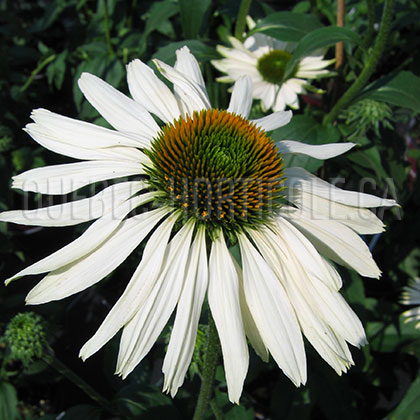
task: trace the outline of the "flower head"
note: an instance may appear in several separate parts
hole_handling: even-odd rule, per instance
[[[403,292],[401,296],[401,303],[405,305],[420,305],[420,278],[416,277],[410,281],[408,286],[405,287]],[[406,318],[406,322],[417,321],[415,327],[420,329],[420,306],[416,306],[402,313]]]
[[[45,323],[40,316],[32,312],[28,312],[26,313],[19,313],[11,320],[6,329],[5,334],[6,340],[10,347],[12,357],[16,359],[21,360],[24,365],[28,365],[35,359],[41,358],[45,351],[47,343],[47,335],[45,329]]]
[[[233,48],[218,45],[217,50],[225,58],[218,60],[213,60],[212,63],[220,72],[227,74],[217,80],[225,82],[234,82],[244,75],[251,76],[253,83],[253,98],[261,100],[263,110],[282,111],[288,106],[294,109],[299,109],[298,94],[304,94],[309,79],[315,79],[330,74],[325,68],[334,60],[323,60],[324,52],[318,51],[301,59],[286,78],[286,68],[291,58],[296,44],[294,43],[280,41],[260,33],[257,33],[246,38],[243,43],[233,37],[228,38]],[[250,27],[255,25],[251,20]]]
[[[252,99],[252,80],[246,77],[235,82],[228,110],[211,108],[198,63],[185,46],[177,52],[177,61],[173,68],[155,59],[158,69],[173,85],[173,92],[139,59],[128,64],[128,83],[132,100],[92,74],[81,75],[79,86],[87,99],[116,130],[108,129],[62,116],[43,109],[35,110],[26,129],[34,140],[51,150],[83,161],[33,169],[13,178],[13,187],[44,194],[65,194],[95,182],[130,176],[128,181],[120,180],[91,197],[59,205],[28,211],[8,211],[0,214],[0,220],[30,225],[63,226],[95,220],[79,238],[10,278],[7,283],[22,276],[50,272],[27,295],[27,304],[40,304],[70,296],[98,282],[114,270],[148,237],[142,257],[125,290],[94,335],[81,349],[80,355],[85,361],[123,328],[116,371],[125,378],[148,353],[176,308],[176,315],[163,365],[164,389],[174,395],[182,383],[193,353],[196,333],[203,302],[206,298],[219,335],[230,400],[238,403],[248,367],[247,338],[264,361],[271,355],[286,375],[297,385],[306,382],[306,364],[302,332],[324,359],[340,374],[353,363],[347,342],[357,346],[365,342],[363,327],[355,314],[340,295],[341,279],[331,261],[348,266],[365,276],[377,277],[381,274],[367,247],[358,235],[383,231],[383,223],[367,208],[394,205],[395,201],[337,188],[299,168],[284,168],[282,155],[296,152],[324,160],[339,155],[354,147],[352,143],[315,146],[285,140],[275,145],[268,132],[290,122],[291,112],[277,112],[257,120],[248,120]],[[235,243],[240,244],[241,264],[235,260],[228,248]]]

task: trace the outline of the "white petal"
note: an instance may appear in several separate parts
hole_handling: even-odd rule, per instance
[[[227,383],[229,400],[234,403],[239,403],[239,399],[241,395],[244,381],[248,368],[249,357],[242,318],[239,297],[239,289],[237,273],[221,231],[217,236],[213,241],[209,262],[209,276],[208,298],[210,309],[216,325],[221,345],[226,379]]]
[[[68,143],[64,142],[62,137],[60,137],[53,132],[49,130],[44,126],[39,124],[29,123],[24,129],[34,140],[44,147],[56,153],[71,157],[78,159],[95,160],[117,160],[138,162],[144,160],[144,154],[138,149],[130,147],[117,147],[119,146],[104,148],[83,148],[77,145],[74,145],[70,140]],[[73,134],[77,137],[77,132]]]
[[[372,234],[379,233],[384,231],[384,224],[371,210],[364,208],[349,206],[315,195],[313,195],[302,190],[287,188],[287,199],[304,212],[306,216],[314,220],[323,219],[334,220],[344,224],[360,234]]]
[[[119,146],[138,147],[149,146],[150,140],[146,141],[140,136],[132,134],[124,133],[112,130],[93,124],[66,117],[52,112],[45,109],[37,109],[32,111],[31,117],[36,124],[44,127],[54,135],[59,141],[83,148],[93,149],[100,148],[106,148]]]
[[[29,293],[26,300],[27,304],[39,304],[64,298],[81,291],[100,281],[122,263],[140,243],[150,230],[150,218],[147,212],[136,216],[122,222],[114,232],[109,236],[107,240],[94,250],[80,259],[49,274],[40,281]]]
[[[270,108],[271,107],[273,111],[278,112],[283,111],[286,107],[286,105],[290,105],[291,104],[287,104],[284,95],[280,94],[280,90],[276,90],[274,93],[274,98],[272,102],[267,102],[264,97],[262,99],[264,104],[264,100],[266,103],[266,108]],[[292,108],[295,109],[297,108]]]
[[[182,74],[187,77],[200,88],[203,94],[208,98],[204,80],[197,60],[186,46],[184,46],[176,51],[177,59],[174,68]]]
[[[284,185],[290,188],[300,189],[309,193],[329,199],[330,201],[334,201],[351,206],[360,207],[369,207],[392,206],[398,205],[395,200],[381,198],[373,195],[343,190],[330,184],[311,174],[302,168],[296,167],[291,168],[286,168],[285,175],[287,178]]]
[[[298,211],[292,211],[288,212],[285,207],[281,214],[303,233],[314,245],[320,253],[338,263],[352,268],[365,277],[379,278],[381,273],[374,260],[366,244],[358,235],[345,225],[332,220],[312,220],[306,217]]]
[[[138,59],[128,63],[127,70],[127,78],[130,92],[134,99],[145,107],[148,111],[153,113],[166,123],[171,123],[180,116],[180,111],[176,100],[173,94],[170,90],[155,74],[152,69]]]
[[[238,238],[241,251],[243,270],[244,287],[246,299],[258,329],[264,342],[274,359],[289,379],[297,386],[306,382],[306,359],[302,336],[294,311],[282,286],[266,262],[251,244],[244,234],[239,234]]]
[[[124,378],[135,368],[149,351],[159,336],[171,316],[179,297],[185,278],[185,268],[190,249],[191,239],[195,224],[191,220],[185,224],[168,245],[165,264],[153,289],[147,299],[136,314],[124,328],[121,339],[117,365],[117,372]]]
[[[301,86],[295,83],[290,83],[290,80],[285,83],[282,84],[280,89],[279,96],[282,96],[285,103],[294,109],[298,109],[299,107],[297,92],[298,94],[301,90]],[[300,90],[296,90],[297,87]]]
[[[288,249],[296,255],[299,255],[299,262],[309,275],[314,277],[324,283],[328,287],[334,290],[339,290],[342,285],[342,281],[339,275],[320,255],[316,249],[308,239],[296,228],[281,217],[276,218],[277,225],[271,227],[277,235],[284,239],[288,246]]]
[[[227,76],[218,77],[216,80],[222,82],[231,82],[235,81],[244,76],[250,76],[255,83],[262,80],[260,75],[258,71],[254,65],[247,62],[230,59],[222,59],[220,60],[213,60],[211,61],[215,68],[216,68],[223,73],[227,73]]]
[[[289,248],[290,236],[287,231],[288,226],[281,222],[281,227],[287,228],[276,235],[268,229],[264,229],[261,233],[257,231],[249,232],[267,262],[285,288],[299,321],[299,325],[307,338],[319,353],[339,374],[353,364],[352,357],[343,338],[347,338],[358,345],[365,340],[363,328],[357,317],[349,307],[340,307],[338,313],[331,314],[327,311],[320,309],[318,305],[324,305],[324,298],[319,296],[318,292],[320,281],[312,276],[301,263],[304,259],[305,255],[296,254],[294,249]],[[340,305],[342,298],[337,292],[328,289],[327,293],[338,300]],[[350,316],[345,315],[341,312],[350,312]],[[326,287],[322,285],[324,294]]]
[[[319,277],[312,274],[305,259],[306,255],[301,253],[299,248],[288,247],[293,236],[300,236],[296,229],[284,219],[278,217],[276,229],[277,235],[273,242],[277,243],[278,249],[286,250],[289,254],[289,258],[290,264],[303,267],[300,275],[294,276],[294,281],[300,284],[300,290],[306,289],[308,298],[312,301],[311,307],[317,310],[324,319],[333,329],[336,334],[341,336],[352,344],[358,346],[366,341],[364,331],[360,321],[339,293],[325,285]],[[306,278],[306,283],[301,281]]]
[[[146,187],[144,183],[140,181],[118,183],[106,188],[92,197],[57,205],[31,210],[13,210],[0,213],[0,221],[9,222],[25,225],[48,226],[66,226],[78,224],[95,219],[107,214],[137,192]]]
[[[324,68],[333,63],[336,60],[323,60],[323,55],[319,56],[312,56],[304,57],[299,63],[298,70],[295,77],[305,77],[303,74],[307,72],[311,72],[315,75],[324,74],[325,72]]]
[[[288,124],[290,121],[293,115],[291,111],[278,111],[280,112],[275,112],[267,116],[255,120],[251,120],[251,122],[255,123],[257,127],[261,128],[265,131],[271,131]]]
[[[329,159],[340,155],[345,153],[356,145],[355,143],[334,143],[319,145],[310,145],[294,141],[284,140],[277,143],[280,152],[286,154],[286,153],[303,154],[318,159]]]
[[[161,74],[173,83],[179,93],[180,98],[187,107],[190,114],[194,111],[198,111],[211,108],[206,92],[202,90],[199,86],[186,77],[181,73],[165,63],[159,60],[153,60]]]
[[[401,303],[405,304],[406,305],[420,305],[420,278],[418,277],[409,281],[409,285],[405,287],[401,297]]]
[[[127,132],[142,136],[145,140],[154,138],[160,130],[153,118],[141,104],[137,103],[123,94],[101,79],[89,73],[83,73],[79,79],[78,84],[85,97],[114,128],[122,132]]]
[[[165,376],[163,391],[169,391],[173,398],[176,394],[178,389],[182,384],[193,354],[196,338],[197,330],[203,302],[207,288],[208,280],[208,265],[206,252],[205,233],[205,228],[200,228],[192,245],[187,265],[184,286],[178,303],[176,315],[169,343],[163,364],[162,370]]]
[[[268,362],[269,358],[269,353],[267,348],[259,332],[251,313],[250,309],[246,300],[243,282],[243,275],[242,270],[238,263],[233,259],[234,264],[237,271],[239,283],[239,294],[241,310],[244,326],[245,332],[251,344],[255,351],[261,358],[264,362]]]
[[[60,195],[69,193],[87,185],[97,182],[117,178],[140,174],[144,173],[141,163],[118,161],[90,161],[56,165],[32,169],[13,177],[12,187],[27,191],[35,192],[52,195]]]
[[[418,320],[420,320],[420,307],[416,307],[409,310],[403,312],[402,315],[406,318],[404,322],[406,323],[407,322]],[[415,324],[415,328],[420,328],[420,323]]]
[[[6,285],[10,282],[22,276],[42,273],[58,269],[75,261],[83,257],[105,241],[119,225],[124,217],[135,208],[151,200],[155,197],[155,193],[147,193],[128,200],[120,205],[96,221],[78,238],[66,246],[21,271],[6,281]],[[153,214],[150,211],[149,215]]]
[[[173,226],[177,219],[177,215],[169,215],[153,233],[148,241],[144,250],[141,262],[130,280],[124,292],[113,307],[95,334],[82,348],[79,355],[84,361],[97,351],[108,341],[131,319],[132,319],[140,307],[144,304],[155,284],[161,270],[168,242]],[[147,235],[156,224],[169,211],[159,212],[155,212],[153,219],[149,219],[145,225],[145,232]]]
[[[239,79],[234,85],[229,105],[227,111],[240,115],[244,118],[247,118],[251,109],[252,103],[252,80],[249,76],[244,76]]]

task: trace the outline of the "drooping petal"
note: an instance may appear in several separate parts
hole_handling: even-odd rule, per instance
[[[299,255],[299,262],[309,275],[313,276],[333,290],[339,290],[342,285],[342,281],[339,275],[321,256],[312,244],[301,232],[285,221],[281,216],[276,219],[277,224],[272,226],[273,230],[278,233],[278,236],[287,235],[287,241],[288,249],[296,255]],[[278,232],[279,227],[276,225],[280,225],[282,229],[281,233]],[[272,241],[276,242],[274,237],[270,236]],[[270,235],[270,231],[266,231],[266,235]]]
[[[291,111],[278,111],[264,117],[255,120],[251,120],[251,122],[255,123],[257,127],[259,127],[265,131],[271,131],[288,124],[290,121],[293,115]]]
[[[239,283],[239,294],[241,310],[244,325],[245,333],[258,356],[265,362],[268,362],[269,358],[269,353],[267,348],[259,332],[251,313],[250,309],[246,300],[243,282],[243,275],[242,270],[238,263],[233,259],[234,264],[237,271]]]
[[[367,207],[394,206],[398,205],[396,201],[391,199],[385,199],[369,194],[343,190],[311,174],[304,169],[299,167],[294,167],[290,168],[286,168],[285,173],[286,180],[284,185],[290,188],[300,189],[304,191],[327,199],[331,201],[335,201],[346,205],[358,207]]]
[[[236,81],[234,85],[229,105],[227,111],[240,115],[244,118],[247,118],[251,109],[252,103],[252,80],[249,76],[245,76]]]
[[[299,109],[298,93],[303,93],[304,89],[302,87],[297,81],[299,79],[290,79],[281,85],[280,90],[277,97],[281,97],[283,102],[287,105],[293,109]],[[275,107],[274,105],[273,111]]]
[[[142,104],[137,103],[123,94],[101,79],[89,73],[83,73],[79,79],[78,84],[85,97],[114,128],[122,132],[134,133],[149,141],[159,133],[160,128],[149,113]]]
[[[303,154],[314,158],[321,159],[329,159],[340,155],[346,152],[352,148],[357,145],[354,143],[334,143],[319,145],[313,145],[305,144],[300,142],[287,140],[284,140],[277,143],[280,152],[285,154],[290,153],[299,154]]]
[[[191,240],[195,222],[190,219],[181,229],[170,242],[167,248],[167,255],[164,266],[149,296],[135,315],[124,328],[121,339],[117,365],[117,372],[124,378],[135,368],[149,351],[159,336],[170,317],[179,298],[185,280],[185,268],[190,248]]]
[[[61,299],[69,296],[86,289],[101,280],[110,273],[125,260],[151,230],[150,216],[147,212],[133,217],[123,221],[113,233],[108,238],[105,242],[84,257],[57,270],[53,271],[41,280],[29,293],[26,300],[27,304],[39,304]]]
[[[106,180],[140,174],[144,173],[142,163],[119,161],[89,161],[66,164],[55,165],[32,169],[13,177],[12,187],[27,191],[53,195],[61,195],[69,193],[87,185]]]
[[[279,226],[279,233],[275,234],[265,227],[262,232],[254,231],[249,232],[263,256],[284,287],[297,316],[302,330],[306,337],[325,360],[340,374],[353,363],[345,338],[356,345],[362,344],[365,340],[363,328],[357,317],[348,306],[341,306],[342,298],[336,291],[328,289],[301,264],[305,258],[289,246],[290,237],[297,231],[287,231],[291,226],[281,219]],[[320,304],[325,306],[324,298],[320,297],[319,293],[328,293],[331,298],[333,307],[340,306],[339,310],[334,312],[331,308],[320,308]],[[318,292],[321,283],[322,292]]]
[[[311,274],[308,266],[307,261],[304,262],[298,248],[290,248],[286,248],[292,256],[289,260],[293,260],[295,266],[301,265],[304,274],[300,276],[295,276],[295,280],[301,282],[301,288],[307,286],[309,291],[307,294],[312,297],[313,302],[311,306],[316,307],[321,315],[331,326],[336,333],[355,346],[359,346],[366,342],[363,326],[360,321],[339,293],[322,282],[320,278]],[[295,227],[282,218],[277,218],[275,230],[277,234],[275,240],[279,248],[285,249],[285,246],[291,242],[291,238],[295,236],[301,236]],[[306,278],[310,281],[302,284],[302,278]],[[319,264],[315,260],[312,264]]]
[[[239,234],[238,238],[242,257],[245,296],[255,322],[264,342],[274,359],[285,374],[296,386],[306,383],[306,359],[302,337],[295,313],[282,286],[266,262],[251,244],[244,234]]]
[[[207,288],[208,280],[208,265],[206,252],[205,233],[205,228],[200,228],[197,233],[196,237],[191,248],[186,270],[185,281],[178,304],[176,315],[169,343],[163,364],[162,370],[165,376],[163,390],[169,392],[173,398],[176,394],[178,389],[182,384],[193,354],[199,321],[203,302]]]
[[[345,205],[301,190],[289,188],[287,191],[287,199],[294,204],[306,214],[310,218],[314,220],[322,219],[333,220],[344,224],[360,234],[372,234],[379,233],[384,231],[384,225],[380,219],[369,209]]]
[[[305,336],[323,358],[340,374],[352,363],[351,355],[343,339],[335,334],[330,327],[320,316],[314,309],[313,301],[310,294],[307,290],[305,283],[308,281],[303,270],[299,266],[293,259],[291,260],[286,248],[279,249],[273,242],[273,234],[268,235],[269,230],[265,230],[263,234],[255,231],[251,235],[262,255],[283,285],[298,318],[300,327]]]
[[[83,223],[104,216],[140,190],[145,188],[145,184],[140,181],[118,183],[106,188],[92,197],[57,205],[31,210],[13,210],[0,213],[0,221],[15,223],[24,225],[47,226],[68,226]]]
[[[173,94],[170,90],[155,74],[152,69],[141,61],[137,59],[128,64],[127,69],[127,78],[130,92],[134,99],[145,107],[148,111],[153,113],[166,123],[171,123],[180,116],[180,111],[176,100]]]
[[[374,260],[365,242],[352,230],[346,226],[333,220],[313,220],[304,216],[301,212],[283,208],[281,214],[303,233],[314,245],[321,254],[342,265],[352,268],[362,275],[368,277],[379,278],[381,273]]]
[[[155,59],[154,62],[161,74],[174,84],[181,99],[190,114],[194,111],[198,111],[211,108],[206,92],[202,90],[199,86],[174,68],[159,60]]]
[[[157,279],[161,271],[168,242],[171,233],[174,225],[177,219],[177,215],[169,215],[157,228],[153,233],[147,243],[140,263],[129,282],[124,292],[113,307],[97,331],[91,339],[86,342],[80,351],[79,355],[84,361],[101,348],[107,342],[132,318],[147,299],[154,287]],[[152,220],[146,234],[147,235],[160,219],[170,211],[164,209],[155,213],[155,218]]]
[[[242,318],[239,297],[239,289],[237,273],[222,233],[220,232],[213,242],[209,262],[209,277],[208,298],[210,309],[216,325],[222,349],[224,367],[228,390],[229,400],[234,403],[239,403],[239,399],[241,395],[244,381],[248,367],[249,357]]]
[[[10,278],[5,281],[6,285],[10,282],[23,276],[43,273],[56,270],[77,260],[83,257],[100,245],[106,240],[119,225],[124,217],[135,208],[151,200],[155,197],[156,193],[146,193],[140,196],[137,196],[124,202],[92,224],[79,238],[50,255],[22,270]],[[148,214],[152,216],[152,211]]]

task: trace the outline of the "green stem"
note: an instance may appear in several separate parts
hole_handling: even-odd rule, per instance
[[[202,381],[199,395],[194,414],[193,420],[201,420],[205,418],[208,405],[210,401],[213,389],[213,385],[219,354],[219,341],[216,327],[213,318],[209,312],[209,321],[207,345],[202,375]]]
[[[29,87],[33,80],[35,76],[41,72],[41,70],[45,68],[48,64],[54,60],[55,60],[56,56],[57,55],[53,54],[42,61],[35,70],[33,70],[30,76],[23,86],[20,89],[21,92],[23,92]]]
[[[46,351],[46,354],[41,358],[66,378],[78,387],[85,393],[93,400],[99,404],[105,410],[110,413],[114,413],[114,411],[111,407],[110,403],[94,389],[80,377],[62,362],[56,358],[53,351],[50,349]]]
[[[365,48],[368,48],[372,39],[374,33],[375,13],[375,0],[367,0],[367,5],[368,23],[368,27],[366,31],[363,43]]]
[[[216,420],[224,420],[224,417],[222,412],[215,399],[212,399],[210,402],[210,406],[213,412],[214,416]]]
[[[366,84],[371,76],[374,72],[378,63],[380,60],[386,45],[387,40],[391,27],[393,7],[395,0],[385,0],[385,3],[380,27],[375,45],[369,57],[365,66],[359,76],[326,116],[323,121],[323,124],[326,125],[333,122],[343,108],[349,104],[352,100]]]
[[[239,40],[243,40],[243,34],[245,30],[246,18],[248,14],[251,3],[252,0],[242,0],[240,6],[235,26],[234,36]]]
[[[109,14],[108,9],[107,0],[103,0],[104,2],[104,21],[106,40],[109,52],[113,55],[114,51],[112,47],[111,40],[109,24]]]

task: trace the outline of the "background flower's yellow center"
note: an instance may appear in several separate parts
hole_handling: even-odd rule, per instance
[[[278,84],[282,82],[285,74],[286,67],[291,58],[291,54],[285,51],[279,50],[273,50],[268,53],[260,57],[257,64],[257,68],[259,72],[265,81],[275,84]]]
[[[244,118],[226,111],[212,109],[194,113],[192,117],[181,118],[165,126],[158,138],[154,139],[150,150],[146,152],[154,165],[147,169],[151,184],[163,193],[164,201],[168,204],[183,210],[189,217],[193,217],[211,227],[237,231],[246,225],[257,225],[265,221],[280,204],[278,199],[282,197],[283,167],[282,158],[272,140],[261,130]]]

